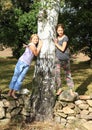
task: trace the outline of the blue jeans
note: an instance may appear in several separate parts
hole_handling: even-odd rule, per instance
[[[30,66],[25,63],[19,60],[16,65],[14,72],[14,74],[10,83],[9,88],[13,90],[20,90],[21,84],[22,86],[23,79],[24,79],[27,72],[29,68],[29,67]]]

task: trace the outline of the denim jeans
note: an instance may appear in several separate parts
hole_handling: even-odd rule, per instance
[[[14,72],[14,74],[10,83],[9,88],[13,90],[20,90],[21,84],[22,86],[23,79],[24,79],[27,72],[29,68],[29,67],[30,66],[25,63],[19,60],[16,65]]]

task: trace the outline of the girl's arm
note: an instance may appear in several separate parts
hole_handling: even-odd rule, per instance
[[[63,52],[64,52],[67,46],[67,42],[63,42],[62,45],[62,46],[58,44],[58,40],[56,38],[54,41],[55,46],[60,50]]]
[[[40,40],[36,49],[35,45],[30,45],[30,48],[35,56],[37,56],[39,53],[42,47],[42,41]]]
[[[23,48],[29,47],[28,46],[28,45],[24,43],[23,44]]]
[[[40,39],[37,47],[37,53],[38,51],[38,55],[40,51],[42,47],[42,45],[43,43]]]

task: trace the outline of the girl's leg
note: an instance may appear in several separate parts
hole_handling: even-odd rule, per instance
[[[23,62],[22,61],[18,61],[18,62],[15,68],[14,74],[10,83],[10,87],[9,85],[10,89],[10,90],[8,94],[9,95],[16,98],[15,94],[16,90],[19,90],[23,80],[29,68],[30,67]]]
[[[12,79],[9,86],[10,90],[13,90],[14,87],[20,74],[20,68],[19,70],[20,66],[20,61],[18,61],[16,65]]]
[[[16,92],[17,91],[20,89],[22,82],[29,68],[29,66],[27,65],[23,67],[19,77],[18,78],[16,83],[11,94],[11,96],[15,99],[17,99]]]
[[[10,89],[8,93],[8,96],[11,96],[12,95],[12,91],[14,90]]]
[[[18,68],[19,68],[20,64],[19,60],[16,65],[12,79],[9,86],[10,89],[8,93],[8,96],[12,96],[12,93],[15,85],[19,76],[20,72]]]
[[[20,88],[24,79],[27,72],[29,68],[29,65],[26,65],[24,62],[21,66],[21,71],[16,83],[15,82],[14,90],[16,91],[20,90]]]
[[[74,87],[74,83],[72,77],[71,77],[70,64],[70,60],[64,62],[64,66],[63,66],[66,76],[66,80],[67,84],[70,89],[70,93],[73,94],[73,91],[72,91]]]
[[[61,86],[61,76],[60,75],[61,71],[60,70],[61,66],[59,62],[59,61],[56,62],[55,73],[56,71],[55,75],[56,79],[57,89],[56,95],[59,95],[61,92],[62,91]]]

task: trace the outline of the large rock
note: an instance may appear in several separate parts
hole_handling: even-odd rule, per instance
[[[4,120],[0,120],[0,130],[3,130],[1,128],[4,126],[8,125],[10,123],[10,119],[2,119]]]
[[[76,100],[78,98],[78,94],[74,92],[74,95],[71,95],[70,90],[66,90],[62,92],[59,96],[59,100],[63,101],[67,101],[71,102]]]
[[[0,109],[0,119],[4,118],[5,116],[5,112],[3,108],[1,106]]]

